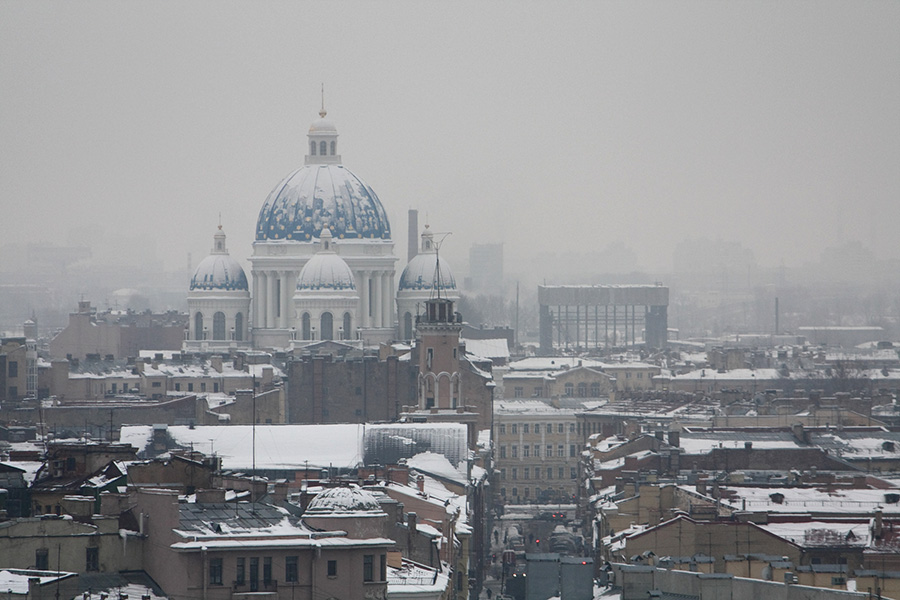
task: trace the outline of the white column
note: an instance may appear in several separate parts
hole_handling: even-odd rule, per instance
[[[280,271],[279,275],[281,283],[281,309],[279,321],[279,327],[284,328],[288,328],[289,318],[289,296],[288,292],[289,288],[289,273],[286,271]]]
[[[276,287],[275,289],[276,275],[275,271],[266,272],[267,282],[267,292],[266,305],[267,309],[266,322],[266,327],[271,329],[276,327],[275,305]]]
[[[362,271],[358,275],[360,299],[360,312],[358,320],[359,326],[364,328],[369,326],[369,283],[368,272]]]
[[[255,328],[266,328],[267,310],[267,280],[265,272],[260,272],[257,274],[258,280],[257,298],[256,301],[257,319],[255,322]]]
[[[393,309],[394,303],[393,274],[386,272],[384,275],[384,298],[383,302],[384,322],[384,327],[392,327],[394,323],[393,315],[394,311]]]
[[[383,325],[382,321],[383,317],[382,311],[383,297],[382,275],[381,272],[374,272],[373,275],[374,290],[372,295],[374,303],[373,312],[373,327],[382,327]]]
[[[259,276],[258,272],[254,271],[253,270],[252,275],[253,288],[252,286],[252,309],[251,314],[247,316],[252,320],[253,327],[259,327],[260,297],[260,293]]]

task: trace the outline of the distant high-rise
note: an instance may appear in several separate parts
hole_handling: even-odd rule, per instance
[[[485,244],[473,244],[470,249],[469,258],[469,277],[467,288],[477,293],[498,294],[503,293],[503,243],[487,243]]]

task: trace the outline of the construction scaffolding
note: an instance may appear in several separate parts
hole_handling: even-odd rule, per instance
[[[641,344],[656,348],[664,347],[667,341],[667,326],[668,288],[660,284],[650,285],[538,286],[540,328],[540,351],[542,355],[550,355],[559,349],[631,347]]]

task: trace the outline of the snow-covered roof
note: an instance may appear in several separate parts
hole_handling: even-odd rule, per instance
[[[305,512],[308,515],[327,515],[357,513],[373,513],[384,514],[377,499],[371,492],[355,487],[345,487],[341,486],[324,490],[318,494],[310,503]]]
[[[266,425],[256,425],[255,437],[256,441],[255,465],[257,469],[299,469],[307,466],[324,467],[353,468],[362,463],[363,424],[313,425]],[[254,466],[253,447],[253,425],[229,425],[225,426],[169,426],[168,433],[178,445],[213,452],[222,459],[223,468],[231,470],[249,470]],[[122,426],[121,442],[133,445],[140,450],[147,448],[152,438],[152,426]]]
[[[507,340],[505,338],[493,339],[472,339],[464,338],[467,353],[483,357],[493,359],[508,359],[510,354]]]
[[[407,459],[407,465],[411,468],[464,485],[466,484],[466,474],[451,464],[449,460],[442,455],[434,453],[430,451],[418,454]]]

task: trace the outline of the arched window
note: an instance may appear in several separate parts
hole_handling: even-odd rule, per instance
[[[324,312],[321,316],[320,325],[321,323],[321,340],[334,340],[333,331],[333,315],[329,312]]]
[[[242,313],[238,312],[235,317],[235,335],[234,337],[236,341],[243,341],[243,317]]]
[[[574,396],[574,384],[571,382],[567,382],[564,386],[565,392],[565,396],[570,397]]]
[[[349,312],[345,312],[343,318],[343,340],[351,340],[352,328],[351,330],[352,324],[351,316]]]
[[[204,326],[203,321],[203,316],[201,312],[197,312],[194,319],[194,340],[203,340],[203,330]]]
[[[581,382],[577,384],[578,396],[579,398],[583,398],[587,397],[587,386],[586,382]]]
[[[403,335],[405,340],[411,340],[413,337],[413,321],[412,316],[410,312],[406,312],[404,316]]]
[[[327,145],[325,141],[321,141],[320,144],[319,148],[320,152],[320,155],[327,155]]]
[[[225,331],[225,314],[220,311],[214,314],[213,319],[213,340],[226,340]]]
[[[301,320],[301,332],[303,340],[311,340],[311,321],[309,313],[303,313]]]
[[[315,157],[316,153],[316,142],[311,140],[310,145],[310,155]]]
[[[330,153],[333,157],[336,153],[336,143],[335,141],[331,141],[330,146]]]

